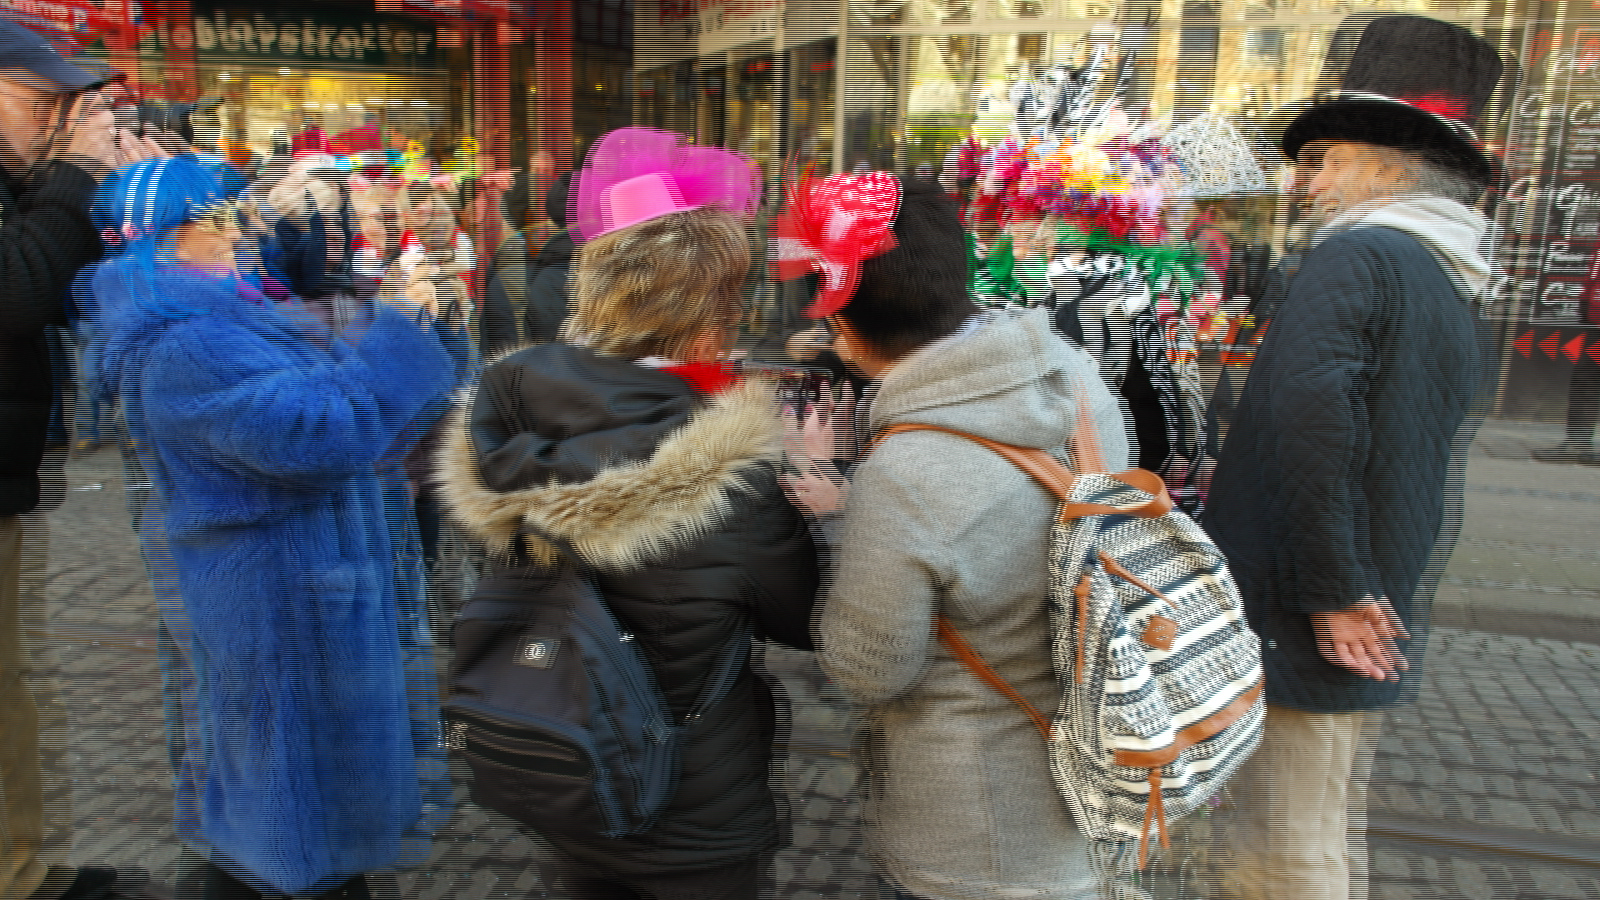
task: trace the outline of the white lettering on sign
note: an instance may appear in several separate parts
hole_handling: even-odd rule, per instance
[[[1540,301],[1549,304],[1556,304],[1572,302],[1582,298],[1583,292],[1583,283],[1552,281],[1545,284],[1540,296]]]
[[[1554,194],[1554,204],[1557,209],[1566,212],[1570,212],[1580,204],[1589,204],[1600,203],[1600,194],[1593,193],[1585,184],[1575,183],[1563,188]]]
[[[1492,279],[1486,290],[1485,299],[1491,303],[1507,303],[1522,297],[1530,297],[1536,294],[1539,288],[1539,278],[1517,279],[1502,275]]]
[[[159,44],[166,48],[235,55],[310,57],[374,64],[390,61],[407,62],[432,54],[435,49],[433,34],[387,23],[326,24],[310,18],[276,19],[258,13],[247,17],[241,14],[219,11],[212,13],[196,13],[192,29],[187,25],[161,25],[152,32]],[[0,0],[1,5],[18,0]]]
[[[698,16],[699,33],[698,52],[704,55],[775,37],[781,25],[784,12],[784,0],[731,0],[706,5],[700,9]]]

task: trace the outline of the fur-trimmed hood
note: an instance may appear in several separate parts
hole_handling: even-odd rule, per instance
[[[701,404],[676,376],[566,345],[541,345],[512,354],[488,369],[475,399],[451,418],[438,459],[437,483],[449,515],[481,540],[492,555],[505,555],[525,523],[570,543],[591,564],[607,570],[628,570],[668,553],[719,526],[732,493],[745,487],[740,474],[753,464],[781,455],[782,423],[768,387],[752,379]],[[541,540],[524,538],[531,556],[543,562],[553,558],[553,549]],[[556,399],[565,388],[591,395],[576,404]]]

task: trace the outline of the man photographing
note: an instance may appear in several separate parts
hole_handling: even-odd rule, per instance
[[[51,372],[44,328],[68,324],[67,290],[77,272],[100,257],[103,249],[87,208],[98,182],[115,167],[159,152],[144,139],[119,133],[106,96],[98,89],[107,79],[66,61],[38,34],[12,21],[0,18],[0,899],[87,900],[106,896],[117,874],[108,868],[75,870],[49,866],[39,857],[45,826],[40,772],[37,707],[24,682],[26,668],[20,632],[23,591],[23,516],[40,505],[39,465],[42,461],[53,400]],[[29,559],[29,570],[43,574],[44,559]]]

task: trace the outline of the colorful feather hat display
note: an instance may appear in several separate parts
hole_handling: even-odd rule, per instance
[[[1012,275],[1049,261],[1025,258],[1005,236],[1019,228],[1035,232],[1041,224],[1055,225],[1060,233],[1051,251],[1117,252],[1127,256],[1152,282],[1152,291],[1182,295],[1184,306],[1195,289],[1191,279],[1171,276],[1199,269],[1198,259],[1177,258],[1193,251],[1170,240],[1162,225],[1162,208],[1171,199],[1221,196],[1265,191],[1268,183],[1251,149],[1226,118],[1210,112],[1169,132],[1162,122],[1137,118],[1124,109],[1124,98],[1134,71],[1134,54],[1125,52],[1111,65],[1109,43],[1099,43],[1078,66],[1060,65],[1014,79],[1006,90],[986,87],[979,116],[990,129],[968,140],[954,157],[974,183],[966,221],[979,238],[973,242],[973,290],[982,300],[1001,305],[1025,304],[1024,284]],[[977,141],[992,134],[996,109],[1011,114],[1009,133],[987,147]],[[1141,266],[1159,247],[1159,265]]]

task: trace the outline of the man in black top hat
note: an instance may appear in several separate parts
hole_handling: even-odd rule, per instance
[[[74,274],[101,255],[100,239],[89,218],[88,205],[98,180],[112,167],[153,153],[143,140],[122,140],[107,102],[96,89],[107,78],[66,61],[38,34],[10,20],[0,18],[0,778],[0,897],[78,900],[104,896],[117,875],[112,869],[73,870],[46,866],[38,856],[45,827],[38,750],[38,713],[23,680],[26,667],[20,635],[24,589],[22,568],[43,575],[44,559],[23,557],[24,515],[40,505],[39,473],[54,396],[45,328],[68,325],[67,291]]]
[[[1321,227],[1252,366],[1219,459],[1205,524],[1229,559],[1251,624],[1261,638],[1269,709],[1262,747],[1233,780],[1242,828],[1228,838],[1234,862],[1224,874],[1225,896],[1255,900],[1342,900],[1366,896],[1365,787],[1383,708],[1413,696],[1422,664],[1427,608],[1459,531],[1465,449],[1480,415],[1488,369],[1474,306],[1490,275],[1481,247],[1488,222],[1474,207],[1496,170],[1474,131],[1503,73],[1497,50],[1459,26],[1418,17],[1392,15],[1341,29],[1329,58],[1334,66],[1342,48],[1354,48],[1338,85],[1290,123],[1281,141]]]

